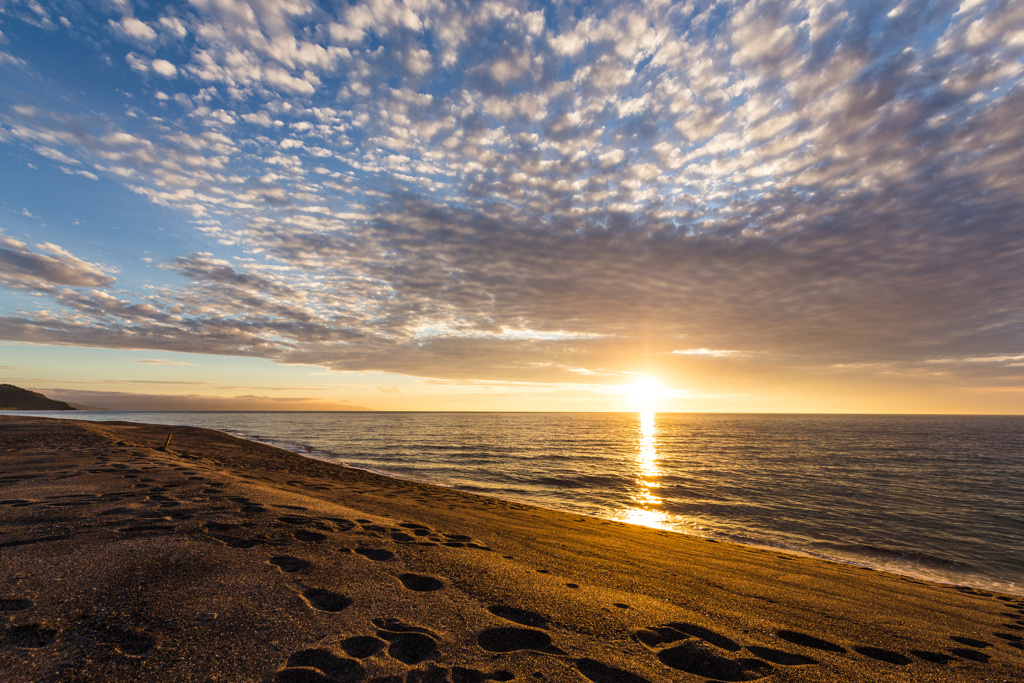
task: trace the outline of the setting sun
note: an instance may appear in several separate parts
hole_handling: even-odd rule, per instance
[[[654,410],[671,392],[663,387],[657,380],[649,377],[642,377],[624,388],[626,400],[628,407],[642,412]]]

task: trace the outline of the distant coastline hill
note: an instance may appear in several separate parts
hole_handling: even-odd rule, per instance
[[[67,405],[71,406],[74,409],[80,411],[106,411],[110,409],[100,407],[92,406],[71,402],[67,402]]]
[[[0,410],[77,410],[67,403],[50,399],[39,393],[20,388],[9,384],[0,384]]]

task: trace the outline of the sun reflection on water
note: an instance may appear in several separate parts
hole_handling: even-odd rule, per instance
[[[658,464],[656,415],[652,410],[639,413],[636,460],[638,472],[636,491],[632,496],[634,506],[622,511],[620,518],[623,522],[664,529],[672,529],[668,515],[656,509],[663,501],[657,496],[655,491],[659,486],[657,479],[663,474]]]
[[[659,476],[661,472],[657,465],[655,412],[640,412],[639,417],[639,430],[637,463],[643,477],[640,481],[642,485],[648,488],[657,487],[657,483],[647,478]]]

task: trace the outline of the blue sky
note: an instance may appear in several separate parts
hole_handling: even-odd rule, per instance
[[[222,400],[400,409],[621,409],[629,405],[622,388],[650,375],[660,381],[662,409],[896,412],[1023,412],[1023,302],[1024,7],[1001,2],[804,2],[488,3],[193,0],[179,3],[0,1],[0,368],[0,379],[88,402]],[[231,367],[237,379],[204,380]]]

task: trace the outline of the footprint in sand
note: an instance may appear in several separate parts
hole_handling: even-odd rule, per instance
[[[353,604],[353,600],[347,596],[324,589],[318,588],[308,588],[302,594],[303,598],[311,608],[320,611],[335,613],[340,612]]]
[[[565,653],[553,645],[551,637],[543,631],[532,629],[507,627],[487,628],[478,634],[478,644],[481,648],[490,652],[504,653],[522,650],[528,650],[554,654],[564,655]]]
[[[0,611],[7,612],[23,611],[33,607],[33,602],[30,600],[22,598],[0,598]]]
[[[340,645],[347,655],[359,659],[364,659],[372,656],[383,650],[387,643],[380,639],[370,636],[355,636],[343,640]]]
[[[322,541],[328,537],[325,534],[304,529],[299,530],[295,531],[293,535],[296,540],[307,543],[314,543]]]
[[[430,631],[426,629],[405,624],[399,620],[387,618],[373,619],[374,624],[378,629],[377,635],[381,638],[388,641],[387,655],[392,658],[408,665],[416,665],[424,661],[436,660],[440,654],[437,645],[437,636]]]
[[[399,575],[399,579],[407,589],[420,592],[427,592],[439,590],[444,588],[445,584],[441,581],[433,577],[407,573]]]
[[[576,669],[587,678],[595,683],[649,683],[647,679],[627,671],[610,666],[589,658],[582,658],[575,661]]]
[[[272,565],[276,566],[281,571],[285,573],[292,573],[304,570],[309,568],[313,565],[309,561],[299,558],[287,555],[280,555],[269,558],[268,562]]]
[[[798,632],[786,630],[781,630],[776,632],[777,636],[789,642],[811,648],[834,653],[846,653],[845,649],[831,642],[805,634]]]
[[[952,648],[949,652],[961,658],[982,663],[987,663],[990,658],[988,655],[980,651],[968,648]]]
[[[274,683],[360,683],[365,677],[365,671],[362,665],[356,660],[341,657],[325,649],[307,649],[293,653],[287,661],[286,667],[278,672],[274,679]]]
[[[993,644],[973,638],[958,636],[950,636],[950,640],[974,648],[984,648],[991,647]]]
[[[738,652],[744,648],[728,637],[698,625],[679,622],[673,622],[665,625],[641,630],[635,634],[635,639],[652,649],[659,660],[668,667],[696,675],[723,681],[746,681],[764,677],[772,673],[773,668],[765,659],[782,665],[813,664],[813,660],[770,648],[747,648],[753,655],[769,655],[763,659],[749,657],[731,658],[718,652]],[[659,650],[663,645],[671,645]]]
[[[35,649],[46,647],[54,643],[57,630],[45,628],[38,624],[32,623],[16,626],[6,629],[0,637],[0,644],[12,647]]]
[[[672,668],[708,678],[725,681],[746,681],[764,677],[772,673],[772,667],[762,660],[751,658],[730,659],[719,655],[700,639],[686,640],[679,645],[660,651],[657,656],[662,663]]]
[[[389,561],[395,559],[395,554],[389,550],[363,547],[359,547],[354,550],[354,552],[374,561]]]

